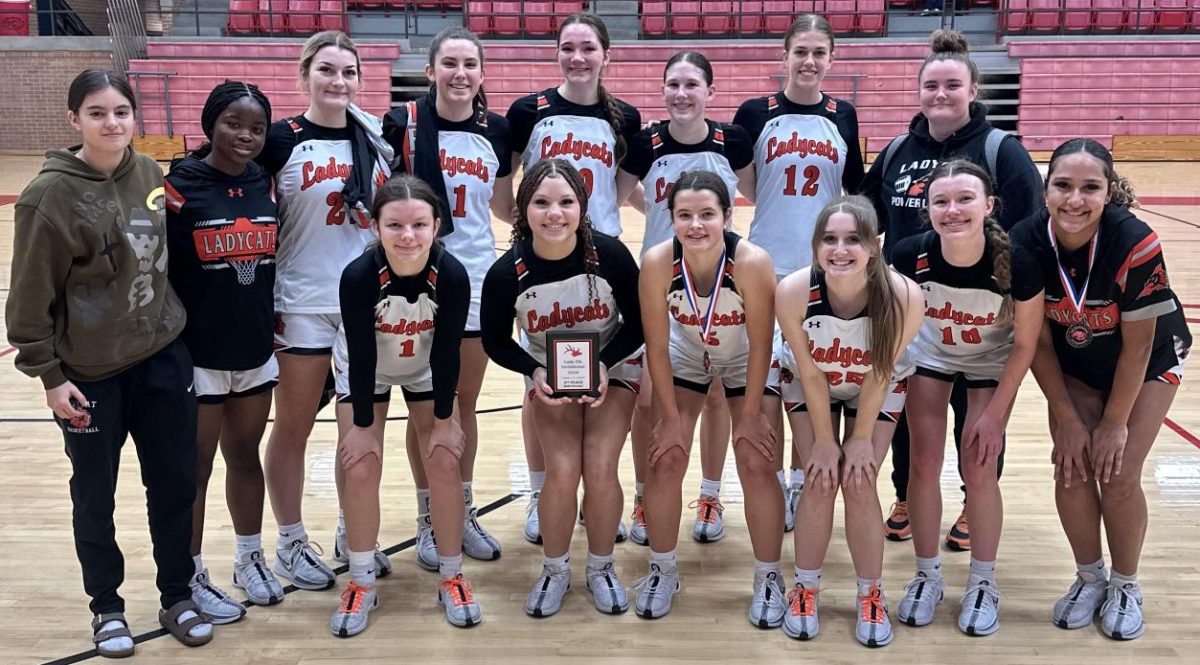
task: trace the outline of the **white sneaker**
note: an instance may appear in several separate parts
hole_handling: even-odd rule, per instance
[[[367,627],[369,613],[378,606],[378,599],[375,585],[363,587],[351,580],[341,596],[337,610],[332,614],[330,625],[332,634],[339,637],[348,637],[356,635],[364,631]]]
[[[785,596],[778,572],[773,570],[765,575],[756,585],[748,615],[750,623],[756,627],[766,629],[778,627],[783,623],[786,609],[785,604]]]
[[[918,572],[905,587],[905,595],[900,602],[898,608],[898,616],[902,622],[910,626],[918,627],[927,625],[932,622],[935,616],[937,606],[944,600],[944,580],[940,575],[928,576],[923,572]]]
[[[250,602],[256,605],[273,605],[283,601],[284,593],[281,585],[275,576],[265,564],[262,549],[251,553],[248,558],[238,560],[235,564],[233,574],[233,587],[242,589]]]
[[[701,543],[708,543],[720,541],[725,537],[722,514],[724,507],[716,497],[702,496],[688,506],[696,509],[696,517],[692,532],[693,539]]]
[[[630,540],[636,544],[644,546],[648,546],[648,537],[646,524],[644,514],[644,504],[643,499],[639,497],[635,501],[634,509],[631,515],[630,532]]]
[[[1140,587],[1135,583],[1128,583],[1121,586],[1108,585],[1107,598],[1100,611],[1101,629],[1105,635],[1115,640],[1132,640],[1141,636],[1145,629],[1142,608],[1142,595]]]
[[[613,564],[609,563],[599,570],[588,568],[586,572],[586,588],[591,592],[595,606],[600,612],[608,614],[617,614],[624,613],[628,608],[627,591],[618,578]]]
[[[333,560],[338,563],[347,564],[349,560],[348,555],[349,549],[347,536],[345,532],[340,530],[335,532],[335,546],[333,556]],[[374,552],[375,574],[377,578],[387,577],[391,572],[392,568],[389,557],[376,546]]]
[[[242,604],[233,599],[224,591],[211,582],[207,568],[194,574],[189,584],[193,601],[203,614],[208,616],[212,624],[221,625],[236,622],[245,616],[246,611]]]
[[[787,594],[787,610],[783,617],[782,626],[783,632],[794,639],[805,641],[815,638],[819,634],[820,628],[818,616],[818,609],[819,589],[815,588],[810,589],[798,584]]]
[[[662,570],[658,565],[651,563],[650,568],[650,573],[636,582],[634,587],[640,589],[636,601],[636,611],[639,616],[649,619],[659,618],[666,615],[670,611],[673,598],[680,590],[677,565],[667,570]]]
[[[1078,574],[1067,593],[1055,603],[1052,613],[1052,623],[1060,628],[1069,629],[1078,629],[1092,624],[1107,596],[1108,590],[1108,581],[1102,577],[1095,582],[1087,582]]]
[[[293,585],[302,590],[323,590],[331,588],[336,583],[336,577],[328,565],[322,560],[319,545],[306,539],[296,539],[285,549],[277,549],[272,570],[280,577],[290,580]]]
[[[477,509],[471,506],[467,512],[464,523],[464,529],[462,539],[462,548],[464,553],[474,559],[488,561],[500,558],[501,554],[501,546],[497,539],[484,529],[477,520]]]
[[[999,596],[994,583],[983,580],[976,584],[968,587],[961,600],[958,626],[961,631],[970,636],[984,636],[994,634],[999,628],[998,612]]]
[[[803,484],[798,485],[790,485],[785,491],[785,532],[790,532],[794,529],[796,517],[796,513],[803,488]]]
[[[482,615],[480,607],[473,597],[471,583],[460,573],[452,578],[443,578],[439,586],[438,603],[443,607],[446,619],[452,625],[459,627],[467,627],[478,625],[482,620]]]
[[[554,572],[544,565],[542,573],[527,597],[526,612],[531,616],[539,618],[548,617],[556,613],[561,609],[565,595],[570,589],[571,582],[569,569],[559,572]]]
[[[536,544],[542,544],[542,538],[540,530],[540,521],[538,511],[538,507],[540,496],[540,491],[531,493],[527,507],[523,536],[528,542]]]
[[[867,595],[859,595],[857,598],[859,609],[855,633],[856,639],[865,646],[873,648],[885,646],[891,642],[894,636],[888,614],[886,597],[878,586],[873,586]]]
[[[416,563],[424,570],[435,572],[439,571],[439,560],[435,538],[430,517],[426,515],[417,518],[418,530],[416,538]]]

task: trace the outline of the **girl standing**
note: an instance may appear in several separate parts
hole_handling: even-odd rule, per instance
[[[732,205],[727,184],[716,172],[686,171],[674,182],[668,201],[676,237],[652,247],[643,258],[640,288],[647,360],[655,382],[657,419],[648,454],[646,516],[651,545],[650,572],[636,600],[637,615],[655,619],[668,613],[679,586],[675,548],[682,502],[680,488],[687,466],[696,423],[713,383],[719,383],[730,408],[735,443],[752,455],[773,451],[775,434],[761,406],[762,390],[747,390],[748,386],[765,385],[770,362],[773,319],[773,269],[765,252],[728,230],[732,225]],[[757,507],[748,499],[748,519]]]
[[[283,589],[266,564],[261,543],[262,519],[265,485],[258,452],[278,374],[272,343],[276,237],[278,225],[272,178],[252,160],[262,151],[270,120],[270,103],[256,86],[229,80],[212,89],[201,114],[201,125],[209,142],[173,166],[166,180],[167,229],[170,250],[169,279],[189,315],[182,336],[194,361],[195,394],[198,405],[197,495],[194,508],[191,549],[196,571],[191,584],[193,601],[217,624],[240,620],[246,610],[210,579],[201,555],[207,488],[219,442],[226,465],[226,499],[235,530],[236,550],[233,585],[243,589],[252,604],[269,605],[283,601]]]
[[[932,230],[901,240],[893,251],[893,267],[923,287],[927,303],[924,321],[910,355],[917,367],[909,382],[909,399],[906,406],[911,443],[908,505],[918,569],[898,607],[898,617],[909,626],[922,626],[932,622],[944,589],[938,545],[942,500],[940,483],[947,425],[947,407],[954,382],[963,380],[967,389],[966,430],[959,464],[972,499],[967,508],[973,531],[969,581],[962,598],[958,626],[966,635],[992,635],[999,627],[995,564],[1001,533],[1003,509],[996,466],[1004,443],[1004,433],[1015,396],[1034,356],[1042,319],[1043,296],[1013,276],[1010,239],[992,215],[997,206],[990,177],[983,168],[963,159],[940,163],[929,175],[928,208]]]
[[[462,477],[459,489],[465,498],[465,519],[462,536],[463,550],[473,558],[492,561],[501,555],[501,544],[477,522],[473,496],[473,468],[479,440],[475,409],[488,361],[480,340],[479,311],[483,277],[495,259],[495,241],[488,207],[504,220],[512,217],[512,179],[507,120],[488,110],[483,87],[483,47],[477,36],[462,27],[443,29],[431,42],[426,73],[431,83],[430,95],[393,110],[384,119],[384,135],[398,156],[396,172],[416,175],[429,184],[440,199],[439,218],[447,221],[441,227],[443,247],[465,266],[471,281],[471,302],[462,342],[458,394],[459,412],[467,444],[461,462]],[[438,570],[438,551],[429,515],[430,487],[410,422],[407,443],[418,494],[418,564],[429,570]]]
[[[68,93],[68,121],[82,136],[82,145],[48,152],[40,174],[24,189],[15,206],[13,243],[23,251],[13,253],[10,291],[6,306],[7,340],[17,349],[16,368],[43,381],[47,403],[62,431],[73,472],[70,482],[75,543],[92,614],[93,641],[101,656],[131,656],[135,648],[118,590],[124,579],[124,560],[116,541],[113,513],[120,452],[127,435],[132,436],[142,468],[161,606],[159,623],[180,642],[193,647],[212,641],[212,624],[193,603],[189,583],[194,571],[188,552],[196,487],[196,413],[191,358],[178,336],[185,325],[185,311],[167,279],[168,260],[162,171],[154,160],[132,150],[136,105],[129,84],[113,72],[87,69],[73,80]]]
[[[301,518],[301,502],[305,477],[305,451],[330,366],[331,352],[341,321],[336,287],[345,266],[372,242],[368,211],[373,190],[387,178],[391,149],[380,137],[379,121],[352,104],[362,85],[360,63],[355,45],[342,32],[328,31],[315,34],[306,41],[299,64],[301,83],[311,102],[304,115],[272,123],[259,163],[276,178],[280,221],[275,298],[275,342],[279,367],[275,418],[265,455],[265,470],[272,506],[279,527],[273,571],[302,589],[320,590],[332,587],[336,577],[311,543]],[[377,551],[376,560],[381,576],[391,571],[387,557]],[[341,484],[341,468],[335,466],[335,479]]]
[[[753,177],[753,147],[742,127],[706,119],[706,106],[715,94],[712,66],[704,55],[696,51],[680,51],[669,59],[664,70],[663,97],[670,118],[640,131],[634,138],[618,175],[618,189],[633,190],[639,182],[644,192],[642,207],[646,215],[645,233],[642,244],[642,257],[652,247],[673,237],[674,227],[669,202],[673,188],[683,173],[704,170],[715,174],[725,183],[729,201],[733,200],[740,180]],[[703,473],[693,537],[700,542],[714,542],[725,537],[719,493],[729,436],[729,411],[723,392],[714,388],[705,406],[701,430],[701,462]],[[643,496],[645,455],[652,419],[650,412],[650,374],[646,371],[633,424],[634,456],[639,478],[631,527],[631,539],[638,544],[647,544]]]
[[[441,200],[425,182],[411,176],[396,176],[378,190],[370,213],[380,244],[349,264],[343,273],[340,286],[341,327],[334,348],[338,402],[339,440],[337,461],[345,476],[339,493],[346,523],[347,556],[351,578],[331,619],[331,632],[344,638],[365,630],[369,613],[377,604],[375,549],[379,528],[379,488],[382,471],[383,437],[392,385],[401,387],[417,439],[419,455],[432,483],[431,520],[443,535],[437,542],[439,571],[442,577],[438,597],[450,624],[464,627],[478,624],[483,618],[462,570],[461,529],[463,514],[458,477],[466,439],[453,411],[460,365],[459,346],[470,303],[470,281],[463,266],[437,242]]]
[[[1136,639],[1145,631],[1137,572],[1147,524],[1146,500],[1141,486],[1142,466],[1175,396],[1192,339],[1179,301],[1171,289],[1158,236],[1130,211],[1136,204],[1131,184],[1114,171],[1111,153],[1094,140],[1079,138],[1060,145],[1052,155],[1046,184],[1046,210],[1021,223],[1012,234],[1019,251],[1015,273],[1030,276],[1045,292],[1045,319],[1032,369],[1048,402],[1055,469],[1057,509],[1078,569],[1074,584],[1053,608],[1052,622],[1063,629],[1089,626],[1098,614],[1103,634],[1118,640]],[[1112,558],[1111,574],[1107,571],[1101,543],[1101,520]]]
[[[577,507],[576,494],[582,477],[586,490],[584,498],[588,543],[587,583],[599,611],[616,614],[627,610],[626,591],[616,576],[612,553],[622,507],[622,492],[617,473],[618,457],[628,431],[641,366],[629,362],[643,342],[637,291],[638,267],[620,241],[590,229],[586,182],[565,159],[547,159],[528,170],[518,191],[513,246],[489,270],[484,283],[481,319],[485,351],[501,366],[524,375],[530,396],[527,405],[546,455],[547,475],[538,508],[545,554],[543,571],[527,599],[526,612],[541,618],[557,613],[570,586],[569,547]],[[553,330],[568,330],[600,333],[598,396],[556,397],[547,382],[546,334]],[[511,336],[514,316],[525,338],[524,348]]]
[[[882,517],[875,482],[905,400],[906,379],[913,371],[904,351],[921,326],[924,302],[920,289],[908,279],[890,270],[883,261],[877,220],[868,201],[854,195],[828,204],[818,217],[811,248],[818,264],[783,279],[776,292],[776,310],[790,353],[783,359],[780,392],[806,468],[806,487],[798,503],[795,533],[795,587],[789,592],[782,622],[784,633],[799,640],[813,639],[819,632],[818,603],[822,567],[831,534],[835,499],[840,489],[845,502],[845,531],[857,579],[856,639],[868,648],[889,645],[893,636],[882,586],[883,536],[878,526]],[[838,436],[838,414],[846,420],[842,435]]]

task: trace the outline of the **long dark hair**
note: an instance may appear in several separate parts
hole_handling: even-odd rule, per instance
[[[597,91],[600,101],[604,104],[606,112],[606,118],[614,133],[615,139],[615,155],[617,163],[622,162],[627,150],[627,145],[622,132],[624,125],[624,116],[614,97],[604,85],[602,75],[598,72],[598,84]],[[610,51],[611,41],[606,25],[600,17],[594,14],[584,12],[570,15],[563,20],[557,33],[556,44],[560,44],[563,32],[571,25],[580,24],[589,27],[595,34],[602,47],[606,53]]]
[[[1046,189],[1048,190],[1051,176],[1059,159],[1068,155],[1084,152],[1097,160],[1103,165],[1108,188],[1112,203],[1132,208],[1139,207],[1132,183],[1126,178],[1118,174],[1114,167],[1114,162],[1111,152],[1098,142],[1089,138],[1073,138],[1059,145],[1052,154],[1049,164],[1046,181]]]
[[[993,277],[1003,296],[1003,302],[996,321],[1003,323],[1011,321],[1013,313],[1013,304],[1011,295],[1012,275],[1012,255],[1010,237],[992,214],[985,217],[983,231],[991,249],[993,270]],[[934,181],[962,174],[973,176],[981,182],[985,197],[995,198],[993,182],[987,171],[973,162],[963,159],[942,162],[930,173],[926,190],[927,197]]]
[[[903,317],[902,307],[891,279],[891,270],[886,263],[879,245],[880,228],[875,210],[871,202],[863,196],[854,195],[839,197],[823,207],[817,218],[812,239],[812,253],[816,258],[830,219],[836,212],[851,215],[856,220],[856,231],[863,245],[868,248],[870,255],[866,269],[867,285],[867,313],[870,323],[870,352],[872,356],[872,370],[880,380],[888,380],[894,371],[896,358],[900,350],[899,343],[902,335]],[[818,261],[813,260],[812,271],[822,272]]]
[[[702,52],[691,50],[680,51],[671,56],[664,67],[663,74],[664,82],[671,67],[679,63],[684,63],[691,64],[701,70],[705,77],[707,84],[711,86],[714,81],[714,70],[708,58]]]
[[[110,87],[115,89],[126,99],[133,110],[137,111],[137,104],[135,96],[128,82],[121,74],[108,70],[88,69],[83,71],[74,78],[68,90],[67,103],[68,110],[78,115],[83,103],[88,95],[101,91]]]
[[[594,298],[594,285],[598,259],[593,240],[592,223],[587,213],[588,203],[588,194],[587,185],[577,169],[569,161],[559,158],[552,158],[539,161],[525,173],[516,195],[516,215],[511,236],[511,242],[514,247],[532,235],[527,215],[527,211],[534,195],[543,181],[549,178],[560,178],[566,181],[572,190],[580,206],[580,219],[577,233],[584,249],[585,263],[589,286],[589,296]]]
[[[436,59],[442,46],[446,41],[457,39],[470,42],[476,47],[481,69],[484,65],[484,50],[482,42],[476,34],[463,26],[452,26],[443,30],[436,35],[430,44],[428,64],[431,69],[435,67]],[[488,108],[487,98],[482,83],[474,98],[473,106],[477,112],[486,112]],[[436,96],[436,82],[431,82],[430,93]]]
[[[681,173],[677,181],[672,187],[668,199],[668,208],[673,214],[675,210],[675,204],[678,194],[683,191],[710,191],[717,197],[718,203],[726,220],[726,224],[730,223],[733,206],[727,183],[715,173],[707,170],[694,170]]]

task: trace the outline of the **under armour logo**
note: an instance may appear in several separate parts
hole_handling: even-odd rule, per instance
[[[656,166],[659,168],[665,168],[668,164],[668,160],[664,159],[657,161]]]
[[[310,144],[304,144],[300,146],[300,150],[306,152],[310,152],[314,150],[314,146]]]
[[[932,292],[932,288],[931,285],[927,284],[922,284],[920,285],[922,290],[928,292]]]
[[[544,126],[549,127],[553,127],[554,125],[554,120],[547,120],[544,125]]]
[[[524,294],[525,299],[528,300],[537,297],[536,292],[537,291],[529,291]]]
[[[228,188],[228,195],[230,198],[237,197],[244,197],[244,193],[243,188]]]
[[[807,326],[809,329],[820,328],[820,321],[817,321],[811,320],[807,322]]]

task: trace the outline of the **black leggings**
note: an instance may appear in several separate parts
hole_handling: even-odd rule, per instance
[[[124,559],[116,541],[113,512],[121,449],[128,435],[133,438],[140,464],[142,483],[146,488],[149,522],[161,604],[164,609],[191,598],[189,583],[195,568],[189,553],[196,474],[196,407],[191,359],[184,345],[178,339],[159,352],[112,377],[95,382],[74,382],[87,399],[90,422],[58,420],[73,469],[70,485],[73,508],[73,528],[77,555],[81,564],[85,591],[92,599],[89,607],[94,614],[124,612],[124,601],[117,592],[124,579]]]
[[[893,470],[891,476],[897,499],[906,502],[909,477],[909,458],[910,436],[906,414],[903,413],[893,434],[892,449]],[[954,418],[953,431],[958,460],[958,471],[960,479],[962,478],[961,462],[961,442],[967,410],[967,388],[964,380],[960,377],[955,381],[950,400]],[[1004,459],[1004,448],[1002,447],[997,461],[998,477],[1002,474]],[[966,489],[965,484],[960,486],[965,498]]]

